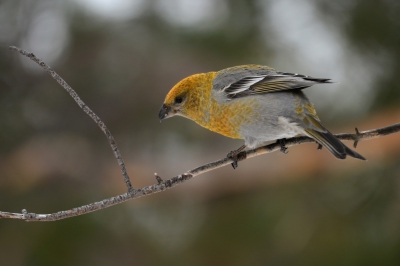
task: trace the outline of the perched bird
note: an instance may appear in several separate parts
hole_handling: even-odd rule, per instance
[[[237,155],[245,148],[255,148],[268,141],[278,140],[281,145],[281,150],[285,152],[284,140],[298,135],[303,135],[313,138],[316,142],[325,147],[336,157],[340,159],[345,159],[347,155],[358,159],[365,160],[363,156],[348,148],[322,125],[312,104],[301,90],[316,84],[332,83],[330,79],[318,78],[291,73],[279,72],[270,67],[257,65],[243,65],[225,69],[218,72],[211,72],[192,75],[182,80],[173,87],[166,96],[165,100],[159,112],[159,119],[162,120],[177,115],[189,118],[205,128],[231,138],[244,139],[245,144],[238,149],[231,152],[226,155],[233,160],[232,167],[237,168]]]

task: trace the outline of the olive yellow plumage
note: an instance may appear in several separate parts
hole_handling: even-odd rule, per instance
[[[270,67],[255,65],[244,65],[228,68],[220,71],[192,75],[178,82],[168,93],[159,113],[159,119],[163,119],[178,115],[191,119],[200,125],[210,130],[231,138],[244,139],[247,148],[254,148],[268,141],[285,139],[299,135],[305,135],[310,137],[320,144],[324,146],[339,159],[345,159],[347,155],[359,159],[366,160],[363,156],[350,149],[341,142],[322,125],[317,115],[314,107],[301,90],[316,84],[333,83],[328,79],[314,78],[302,75],[275,71]]]

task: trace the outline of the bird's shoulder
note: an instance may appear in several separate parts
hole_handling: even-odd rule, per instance
[[[271,74],[276,73],[275,69],[267,66],[253,64],[244,65],[236,66],[224,69],[218,72],[213,80],[213,90],[222,90],[226,86],[233,83],[237,82],[242,79],[247,77],[271,75]]]

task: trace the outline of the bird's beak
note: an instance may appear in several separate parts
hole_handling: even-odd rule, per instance
[[[160,111],[159,112],[159,117],[160,121],[169,117],[169,113],[171,109],[167,105],[163,104],[161,107]]]

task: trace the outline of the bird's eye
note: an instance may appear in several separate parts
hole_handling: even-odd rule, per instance
[[[175,99],[175,103],[182,103],[183,100],[182,97],[176,97]]]

